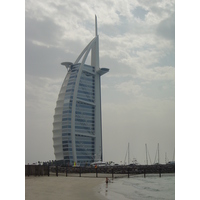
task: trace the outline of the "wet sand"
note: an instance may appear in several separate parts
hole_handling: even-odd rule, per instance
[[[60,176],[56,177],[49,177],[43,176],[45,177],[39,177],[32,176],[28,177],[25,177],[25,199],[28,200],[56,200],[54,199],[64,200],[68,199],[69,200],[107,200],[104,196],[99,193],[100,192],[100,188],[102,183],[105,183],[105,178],[97,178],[75,177],[64,177]]]

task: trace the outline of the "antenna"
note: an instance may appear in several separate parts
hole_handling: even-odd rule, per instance
[[[97,16],[95,14],[95,36],[97,36]]]

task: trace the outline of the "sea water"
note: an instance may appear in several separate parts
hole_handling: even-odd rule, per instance
[[[111,178],[108,184],[105,183],[101,185],[101,189],[100,193],[110,200],[150,200],[148,199],[157,200],[174,200],[175,198],[175,177],[173,174],[163,175],[160,178],[158,174],[156,175],[147,175],[145,179],[144,176],[133,176],[129,178],[120,178],[111,180]]]

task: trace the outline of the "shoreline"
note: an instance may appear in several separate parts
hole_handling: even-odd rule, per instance
[[[99,178],[77,177],[52,177],[40,176],[42,177],[28,176],[30,177],[25,177],[25,199],[28,200],[53,200],[57,199],[62,200],[70,199],[77,200],[91,200],[95,199],[100,200],[108,200],[105,196],[101,194],[101,188],[103,184],[104,182],[105,184],[105,178]]]
[[[110,200],[114,200],[119,199],[121,200],[138,199],[142,200],[151,199],[175,200],[175,174],[169,174],[165,176],[161,177],[157,176],[157,174],[152,174],[152,175],[145,178],[142,176],[136,176],[128,178],[118,178],[111,181],[111,184],[106,185],[102,183],[100,194]]]

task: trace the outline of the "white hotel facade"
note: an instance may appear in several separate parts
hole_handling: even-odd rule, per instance
[[[53,126],[53,144],[55,157],[56,161],[64,161],[64,163],[72,165],[75,163],[82,166],[96,161],[102,160],[102,129],[101,106],[101,76],[109,71],[109,69],[99,67],[99,37],[97,33],[97,19],[95,15],[95,37],[85,48],[78,57],[74,63],[66,62],[60,64],[65,65],[68,71],[61,88],[56,105]],[[91,52],[91,65],[86,65],[85,62],[89,54]]]

